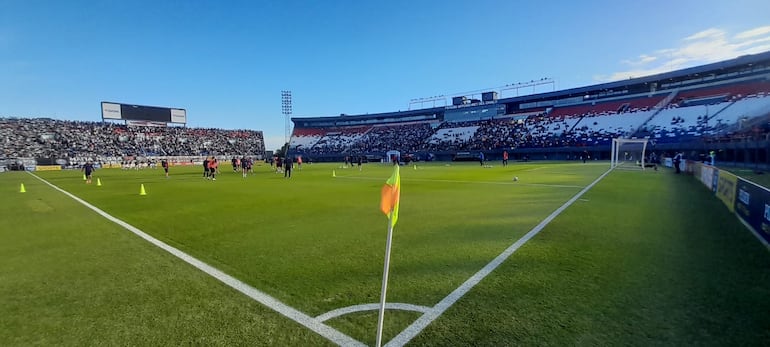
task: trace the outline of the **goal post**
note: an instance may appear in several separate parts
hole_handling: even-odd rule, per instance
[[[611,170],[620,167],[624,169],[638,169],[645,170],[646,162],[646,149],[648,141],[647,139],[630,139],[616,138],[612,140],[611,157]]]

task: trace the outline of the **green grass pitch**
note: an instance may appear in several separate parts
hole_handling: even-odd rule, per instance
[[[613,171],[408,342],[412,345],[762,345],[770,341],[770,253],[694,178],[662,170],[657,172]],[[0,344],[6,346],[53,345],[332,345],[331,341],[233,289],[103,217],[25,172],[0,173],[0,257]],[[115,217],[312,317],[345,307],[379,302],[388,218],[379,211],[379,191],[392,170],[388,165],[366,164],[361,168],[342,168],[340,164],[306,164],[288,180],[263,164],[245,179],[225,165],[215,181],[205,180],[199,167],[172,167],[168,180],[161,169],[133,171],[106,169],[96,171],[93,184],[86,185],[79,171],[37,172],[38,176]],[[544,219],[607,170],[608,163],[535,163],[485,167],[470,163],[432,163],[401,167],[401,211],[393,236],[388,302],[433,307]],[[369,346],[375,343],[377,310],[367,310],[334,317],[323,323]],[[387,310],[383,341],[390,341],[423,314],[415,311]],[[142,184],[148,195],[138,195]]]

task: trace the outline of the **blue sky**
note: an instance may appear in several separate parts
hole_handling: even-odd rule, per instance
[[[770,50],[770,0],[712,1],[451,1],[68,1],[0,0],[0,117],[49,117],[58,119],[100,121],[100,101],[186,108],[189,126],[264,130],[267,150],[277,149],[284,140],[284,119],[281,113],[280,90],[292,90],[294,116],[323,116],[385,112],[408,109],[410,99],[485,89],[546,77],[554,79],[556,90],[662,72]],[[552,86],[543,86],[535,91],[550,91]]]

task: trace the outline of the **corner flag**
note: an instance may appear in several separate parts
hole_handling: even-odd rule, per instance
[[[400,193],[400,176],[399,165],[395,164],[394,167],[393,173],[382,188],[381,195],[381,201],[380,208],[382,212],[392,219],[392,225],[396,224],[398,217]]]
[[[382,346],[382,334],[383,328],[389,267],[393,226],[396,224],[398,217],[400,193],[400,178],[399,165],[395,164],[391,177],[386,182],[381,191],[381,202],[380,207],[381,211],[387,215],[389,219],[386,246],[381,294],[380,307],[378,319],[376,346],[378,347]]]

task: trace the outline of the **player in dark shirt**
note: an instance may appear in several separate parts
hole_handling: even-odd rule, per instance
[[[166,159],[162,159],[161,164],[165,172],[165,177],[168,178],[169,176],[169,165],[167,160]]]
[[[245,157],[242,157],[240,161],[241,165],[242,177],[246,178],[248,173],[251,169],[251,164],[252,166],[250,159],[249,159],[244,156]]]
[[[86,184],[90,184],[92,180],[92,172],[94,171],[94,167],[92,163],[89,161],[82,167],[81,171],[83,171],[85,176],[86,176]]]
[[[287,156],[284,160],[284,177],[287,178],[291,178],[291,173],[293,166],[293,161],[291,157]]]
[[[207,158],[206,157],[203,161],[203,165],[204,171],[203,176],[204,178],[208,178],[209,176],[209,164],[208,166],[209,159]]]

